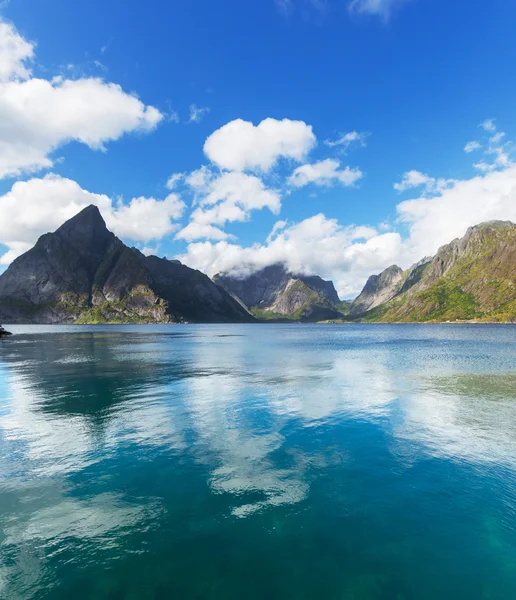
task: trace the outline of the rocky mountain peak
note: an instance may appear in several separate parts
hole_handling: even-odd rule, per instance
[[[378,307],[378,311],[371,313],[365,320],[404,321],[457,320],[483,319],[497,321],[516,321],[516,225],[509,221],[488,221],[469,228],[464,235],[439,248],[435,256],[419,262],[403,275],[403,286],[391,297],[376,305],[371,304],[367,310]]]
[[[180,264],[153,256],[147,257],[135,248],[129,248],[110,231],[96,206],[88,206],[54,232],[43,235],[33,248],[15,260],[0,277],[0,317],[7,322],[26,322],[53,323],[82,321],[107,322],[246,322],[252,320],[248,313],[223,290],[218,287],[205,275]]]
[[[217,284],[239,300],[248,308],[271,314],[283,315],[290,318],[311,319],[337,318],[341,314],[335,309],[340,300],[332,282],[323,280],[320,276],[298,274],[291,272],[283,263],[277,263],[250,274],[219,274],[214,278]]]
[[[360,314],[388,301],[394,297],[398,292],[403,282],[403,270],[396,265],[392,265],[379,274],[370,276],[365,285],[361,293],[352,304],[350,311],[351,315]]]
[[[116,239],[113,233],[108,230],[105,222],[97,206],[89,205],[57,229],[54,235],[56,235],[69,244],[81,255],[93,254],[95,256],[100,256],[106,249],[106,247]]]

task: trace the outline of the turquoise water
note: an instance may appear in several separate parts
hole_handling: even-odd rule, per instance
[[[0,344],[0,599],[223,599],[440,600],[511,599],[516,597],[516,326],[216,325],[212,326],[10,327],[16,335]]]

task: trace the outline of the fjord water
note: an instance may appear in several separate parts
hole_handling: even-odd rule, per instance
[[[505,599],[516,597],[516,328],[511,326],[359,325],[326,326],[306,325],[182,326],[11,326],[14,336],[0,342],[0,597],[7,599],[302,599],[404,600]]]

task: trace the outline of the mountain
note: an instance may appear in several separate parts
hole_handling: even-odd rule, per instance
[[[433,258],[425,259],[407,271],[400,273],[399,267],[390,267],[373,281],[369,280],[360,296],[354,301],[350,311],[361,320],[393,322],[474,320],[483,321],[516,321],[516,225],[508,221],[491,221],[469,228],[465,236],[441,247]],[[385,282],[384,286],[379,285],[374,289],[373,282],[381,280]]]
[[[398,266],[394,265],[389,267],[380,274],[370,276],[360,295],[352,302],[349,315],[355,315],[364,313],[390,300],[396,296],[400,289],[403,283],[404,277],[403,271]]]
[[[52,233],[41,236],[33,248],[15,260],[0,278],[0,320],[4,322],[57,323],[88,322],[245,322],[253,320],[246,310],[205,275],[173,261],[144,255],[136,249],[128,247],[109,231],[97,207],[89,206]]]
[[[266,267],[259,271],[243,277],[219,274],[214,279],[217,285],[221,287],[241,302],[258,317],[264,319],[284,319],[304,321],[315,321],[342,318],[342,311],[346,311],[346,303],[341,303],[332,281],[325,281],[317,276],[308,276],[290,273],[282,263]]]
[[[351,303],[349,314],[352,316],[360,315],[386,303],[400,294],[406,291],[417,283],[420,279],[425,268],[432,259],[428,257],[418,262],[409,269],[404,271],[396,265],[392,265],[379,274],[370,276],[360,295]]]

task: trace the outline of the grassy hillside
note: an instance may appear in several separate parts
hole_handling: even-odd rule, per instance
[[[440,321],[516,321],[516,225],[504,222],[482,224],[469,230],[465,237],[441,248],[424,272],[418,283],[392,300],[360,316],[358,320],[374,322],[417,322]]]

